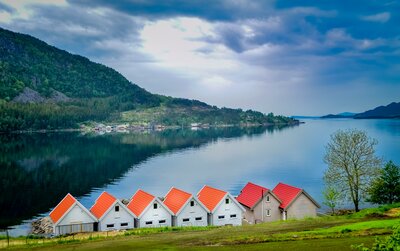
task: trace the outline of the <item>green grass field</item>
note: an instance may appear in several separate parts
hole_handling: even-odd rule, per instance
[[[363,243],[367,246],[371,246],[377,236],[383,237],[392,233],[393,226],[400,225],[399,215],[390,216],[384,215],[386,211],[376,214],[378,209],[371,213],[361,213],[348,216],[326,217],[320,217],[312,219],[282,221],[237,227],[170,228],[138,229],[123,232],[103,233],[81,234],[67,237],[42,240],[38,239],[29,240],[26,245],[26,239],[20,238],[11,239],[10,250],[136,250],[267,250],[305,250],[309,251],[316,250],[338,250],[342,251],[351,250],[351,245]],[[5,240],[0,240],[4,247]]]

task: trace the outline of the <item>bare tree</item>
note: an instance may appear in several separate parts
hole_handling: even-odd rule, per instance
[[[324,174],[324,179],[327,186],[334,188],[344,196],[352,201],[354,205],[355,211],[359,211],[359,203],[364,198],[367,193],[371,180],[379,174],[379,168],[382,160],[375,156],[375,150],[374,148],[377,144],[377,140],[369,138],[365,132],[357,129],[345,130],[347,131],[340,130],[333,134],[330,141],[326,147],[326,152],[324,160],[328,167]]]

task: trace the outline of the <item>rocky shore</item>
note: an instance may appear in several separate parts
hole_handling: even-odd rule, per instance
[[[50,218],[51,217],[46,217],[33,221],[32,222],[32,228],[31,233],[34,234],[49,234],[53,233],[53,223]]]

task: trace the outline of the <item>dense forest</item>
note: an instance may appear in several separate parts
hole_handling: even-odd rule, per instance
[[[243,123],[260,124],[294,124],[298,121],[282,116],[275,116],[271,113],[267,115],[262,113],[249,110],[244,112],[240,109],[218,108],[196,100],[192,100],[168,97],[150,93],[137,85],[129,81],[116,71],[106,66],[89,61],[87,58],[61,50],[31,36],[17,33],[0,28],[0,131],[77,128],[81,122],[90,121],[126,122],[135,123],[153,123],[167,125],[187,125],[191,123],[224,124],[239,124]]]

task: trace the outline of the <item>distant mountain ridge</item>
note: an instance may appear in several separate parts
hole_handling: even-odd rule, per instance
[[[365,119],[371,119],[396,118],[400,118],[400,102],[396,103],[397,102],[393,102],[386,106],[380,106],[370,110],[360,113],[353,113],[347,112],[336,114],[331,114],[319,117],[322,118],[327,118],[325,119],[334,118],[344,118]]]
[[[355,115],[354,118],[358,119],[379,118],[400,118],[400,102],[396,103],[397,102],[393,102],[386,106],[380,106],[368,111],[361,113]]]
[[[0,28],[0,131],[31,130],[77,128],[83,123],[87,123],[105,121],[109,123],[121,123],[156,124],[171,126],[185,126],[194,123],[199,123],[211,125],[243,124],[262,125],[289,124],[298,124],[297,120],[282,116],[276,116],[272,113],[266,114],[257,111],[225,108],[218,108],[197,100],[170,97],[151,93],[131,82],[115,70],[101,64],[92,62],[87,58],[59,49],[31,36],[14,32]]]
[[[344,113],[334,114],[330,114],[322,116],[321,118],[351,118],[355,116],[356,114],[357,113],[347,112],[342,112]]]

